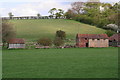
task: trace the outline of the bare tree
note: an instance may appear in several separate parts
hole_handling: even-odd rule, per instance
[[[3,20],[2,23],[2,37],[3,47],[4,45],[4,44],[8,42],[8,40],[15,37],[16,35],[16,33],[14,29],[13,30],[13,25],[9,22],[7,20]]]
[[[79,13],[83,10],[84,2],[75,2],[71,4],[73,10],[78,14],[81,14]]]

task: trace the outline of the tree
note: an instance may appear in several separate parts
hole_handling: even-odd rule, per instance
[[[55,8],[51,8],[53,9],[50,9],[48,13],[49,13],[54,17],[57,12],[57,9]]]
[[[60,9],[53,8],[51,9],[50,10],[48,13],[52,14],[48,16],[52,18],[53,17],[55,17],[56,19],[59,18],[64,15],[64,10]]]
[[[14,15],[11,13],[13,12],[9,12],[8,14],[10,18],[11,20]]]
[[[51,46],[52,44],[52,40],[48,38],[43,38],[39,39],[37,43],[44,46]]]
[[[53,43],[54,43],[55,46],[60,46],[64,44],[64,42],[60,37],[56,37]]]
[[[92,9],[92,8],[99,9],[100,9],[101,2],[99,1],[101,0],[88,0],[86,4],[85,5],[86,7]]]
[[[100,3],[98,0],[97,3],[96,0],[88,0],[92,2],[88,2],[86,3],[76,2],[72,3],[71,7],[73,8],[69,9],[68,10],[65,14],[65,15],[67,19],[71,19],[81,22],[92,25],[96,26],[100,28],[104,28],[105,30],[104,26],[108,24],[114,24],[118,25],[118,28],[120,28],[120,19],[119,21],[120,17],[120,13],[119,15],[120,9],[120,3],[116,3],[115,5],[111,5],[110,3]],[[117,32],[120,31],[120,29],[118,30],[117,31]],[[93,2],[91,1],[95,1],[95,2]]]
[[[4,44],[8,42],[8,40],[15,37],[16,35],[16,33],[14,29],[12,24],[6,20],[3,20],[2,23],[2,37],[3,47],[4,45]]]
[[[111,7],[113,6],[109,3],[101,3],[101,6],[104,7],[105,10],[113,8]]]
[[[37,16],[38,20],[40,16],[41,16],[38,12]]]
[[[63,15],[65,15],[67,19],[72,19],[74,17],[75,13],[73,13],[72,9],[68,9],[68,11]]]
[[[114,4],[112,8],[113,9],[115,13],[120,13],[120,0],[119,2]]]
[[[109,16],[109,20],[113,23],[119,26],[120,26],[120,13],[117,13]]]
[[[59,18],[64,15],[64,11],[62,9],[58,9],[57,13],[54,15],[56,15],[56,19]]]
[[[75,13],[80,14],[81,11],[83,10],[84,4],[83,2],[75,2],[71,4],[72,8],[75,12]]]
[[[56,31],[56,37],[58,37],[62,39],[62,40],[66,38],[66,33],[64,31],[60,30]]]

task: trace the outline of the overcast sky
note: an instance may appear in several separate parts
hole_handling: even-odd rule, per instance
[[[13,16],[36,16],[37,13],[39,13],[44,16],[45,15],[49,15],[48,12],[50,9],[55,7],[56,8],[63,9],[65,11],[71,7],[70,4],[73,2],[80,1],[84,1],[84,2],[88,0],[0,0],[0,16],[8,16],[8,13],[11,12],[15,15]],[[102,2],[107,2],[112,3],[119,2],[120,0],[99,0]]]

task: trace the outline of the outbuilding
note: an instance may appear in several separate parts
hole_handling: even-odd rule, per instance
[[[109,39],[108,41],[109,37],[105,34],[77,34],[76,39],[76,46],[79,47],[108,47],[109,45]]]
[[[120,47],[120,33],[116,33],[118,34],[114,34],[110,37],[109,38],[109,46],[116,47]]]
[[[8,42],[8,49],[17,48],[25,48],[25,40],[20,38],[12,38],[14,39],[10,39]]]

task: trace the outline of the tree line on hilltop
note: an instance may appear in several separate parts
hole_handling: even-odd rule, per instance
[[[71,7],[73,8],[69,9],[68,10],[65,14],[66,18],[69,19],[75,20],[81,22],[92,25],[96,26],[100,28],[105,28],[103,29],[111,30],[117,32],[119,32],[120,30],[119,31],[120,23],[120,3],[116,3],[113,5],[109,3],[92,2],[86,2],[88,3],[80,2],[75,2],[71,4]],[[110,24],[112,25],[107,25]]]

